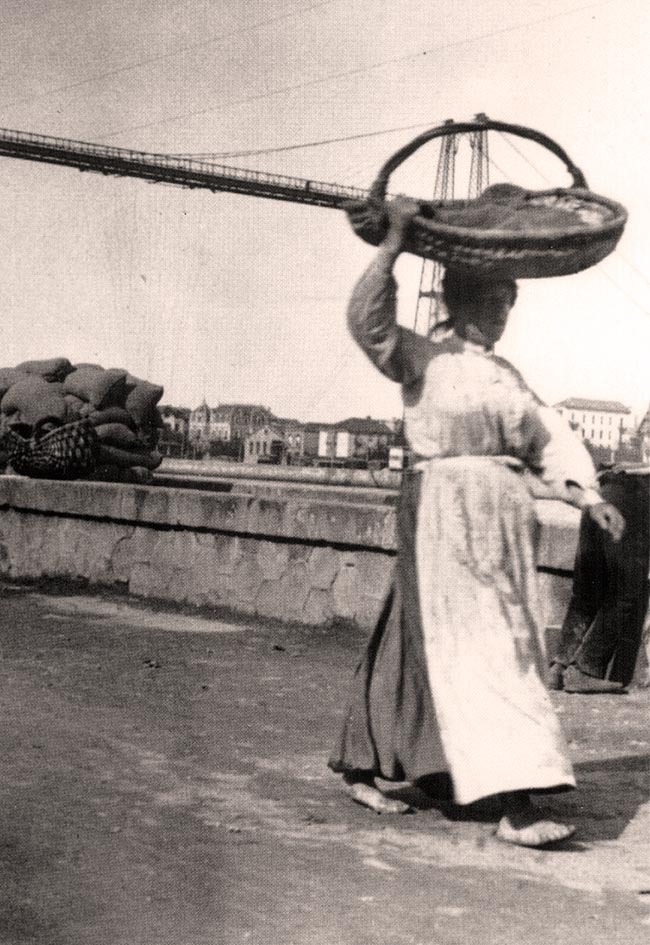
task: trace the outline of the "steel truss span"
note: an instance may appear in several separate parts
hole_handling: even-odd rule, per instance
[[[132,177],[191,188],[207,189],[213,192],[227,192],[338,209],[347,201],[363,199],[368,195],[365,190],[324,182],[231,167],[172,155],[144,152],[0,128],[0,156],[61,165],[108,175]]]

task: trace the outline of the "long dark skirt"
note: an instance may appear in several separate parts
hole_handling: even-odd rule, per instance
[[[421,475],[407,472],[404,477],[398,512],[398,555],[393,582],[377,624],[353,678],[348,706],[339,740],[329,760],[329,766],[336,772],[364,771],[388,780],[413,781],[446,771],[447,767],[428,681],[419,606],[415,552],[416,523]]]

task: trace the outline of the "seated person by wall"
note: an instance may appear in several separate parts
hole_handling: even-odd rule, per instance
[[[550,688],[587,693],[623,691],[634,678],[648,604],[649,592],[648,572],[650,559],[650,467],[616,467],[601,474],[600,483],[603,497],[617,507],[626,520],[626,530],[620,543],[613,543],[586,515],[582,516],[574,571],[572,597],[560,632],[557,649],[551,665]]]

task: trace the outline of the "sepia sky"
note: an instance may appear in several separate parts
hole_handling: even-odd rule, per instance
[[[559,279],[525,281],[499,352],[514,362],[541,396],[551,403],[571,395],[621,400],[641,416],[650,402],[650,175],[648,168],[650,14],[645,0],[586,2],[555,0],[354,0],[0,0],[0,127],[151,151],[214,156],[221,163],[368,188],[381,164],[414,135],[449,118],[468,120],[479,110],[497,119],[534,126],[557,140],[583,170],[592,189],[626,204],[631,218],[617,251],[593,271]],[[354,236],[340,211],[165,186],[0,158],[2,367],[29,358],[56,356],[123,367],[165,385],[165,401],[190,406],[236,400],[264,403],[280,415],[307,420],[337,420],[349,416],[394,417],[401,413],[398,388],[377,374],[346,334],[345,309],[350,290],[374,252]],[[491,178],[541,188],[569,183],[563,165],[535,145],[490,136]],[[437,150],[421,152],[390,187],[427,198],[433,191]],[[401,323],[413,326],[421,262],[404,256],[398,263]],[[341,137],[344,141],[294,147]]]

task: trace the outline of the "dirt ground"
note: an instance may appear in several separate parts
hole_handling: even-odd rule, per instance
[[[447,945],[471,943],[533,945],[567,941],[575,945],[640,945],[650,940],[650,690],[615,697],[554,694],[576,764],[580,790],[548,801],[557,814],[575,819],[578,838],[558,852],[511,848],[493,839],[494,824],[449,820],[433,807],[404,817],[379,817],[349,802],[325,762],[342,713],[344,696],[362,639],[354,631],[289,628],[151,608],[121,598],[5,585],[0,598],[0,699],[3,722],[0,734],[0,942],[5,945]]]

